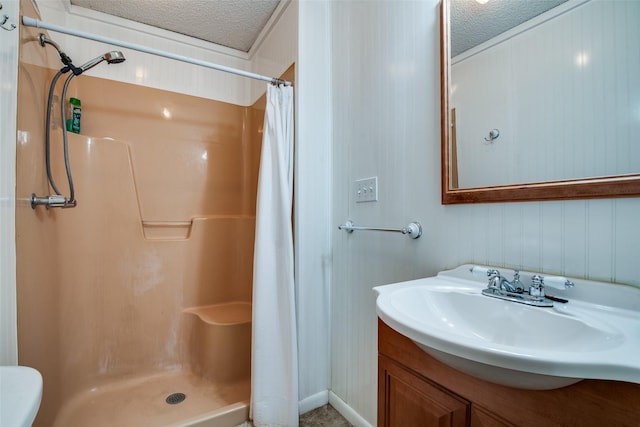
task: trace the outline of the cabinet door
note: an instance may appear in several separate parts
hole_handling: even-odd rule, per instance
[[[516,425],[509,422],[503,418],[475,404],[472,404],[471,413],[471,427],[516,427]]]
[[[378,427],[464,427],[468,425],[467,421],[470,408],[469,402],[461,398],[409,371],[384,356],[379,356],[378,399]]]

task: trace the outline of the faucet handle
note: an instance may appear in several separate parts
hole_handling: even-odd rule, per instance
[[[500,276],[500,272],[499,271],[495,269],[491,269],[484,267],[477,266],[473,266],[470,270],[470,271],[474,276],[481,277],[485,278],[493,276]]]
[[[544,285],[558,289],[566,289],[574,287],[574,283],[570,281],[566,278],[561,276],[545,276],[543,280]]]
[[[543,277],[539,275],[534,275],[531,279],[531,285],[529,288],[529,294],[533,296],[537,296],[544,297],[546,292],[544,290],[545,286],[554,288],[559,289],[566,289],[570,288],[574,286],[573,282],[570,281],[564,277],[558,276],[551,276]]]
[[[531,279],[531,285],[529,288],[529,294],[532,296],[543,297],[545,296],[544,289],[543,280],[544,280],[542,276],[538,275],[533,275]]]

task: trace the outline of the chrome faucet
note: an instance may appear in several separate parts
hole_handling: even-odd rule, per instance
[[[478,266],[474,266],[470,270],[473,275],[488,278],[488,287],[482,290],[482,295],[539,307],[549,307],[553,306],[553,301],[565,303],[569,300],[548,295],[545,294],[545,285],[559,289],[567,289],[575,285],[564,277],[552,276],[543,277],[539,275],[532,276],[531,281],[531,285],[526,288],[520,279],[520,270],[514,270],[514,276],[512,282],[503,277],[498,270]]]

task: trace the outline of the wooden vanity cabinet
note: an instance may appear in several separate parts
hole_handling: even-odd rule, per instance
[[[378,426],[416,426],[420,425],[439,426],[466,427],[470,406],[469,402],[450,392],[428,381],[421,378],[385,356],[379,355],[380,392],[385,395],[382,422],[378,422]]]
[[[589,427],[619,426],[640,427],[640,385],[615,381],[587,380],[560,389],[543,391],[521,390],[486,382],[453,369],[431,357],[410,340],[378,320],[378,427],[425,427],[438,426],[500,427],[513,426],[549,427],[562,426]]]

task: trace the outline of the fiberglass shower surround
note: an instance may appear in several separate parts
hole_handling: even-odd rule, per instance
[[[42,32],[39,36],[39,42],[43,48],[47,43],[56,49],[64,66],[56,74],[51,82],[48,97],[45,128],[46,135],[45,140],[45,154],[47,175],[49,183],[55,194],[51,194],[44,197],[39,197],[32,193],[31,198],[31,205],[34,210],[37,205],[44,205],[48,208],[54,207],[71,208],[76,206],[75,192],[69,159],[68,142],[66,123],[65,101],[68,87],[72,79],[104,61],[110,64],[124,63],[125,57],[121,51],[111,51],[97,57],[78,67],[73,64],[71,58],[61,49],[57,43],[49,39]],[[60,76],[72,71],[65,81],[62,91],[60,107],[61,111],[61,125],[63,140],[63,149],[65,166],[69,189],[69,198],[62,195],[55,182],[51,169],[51,113],[55,88]]]

